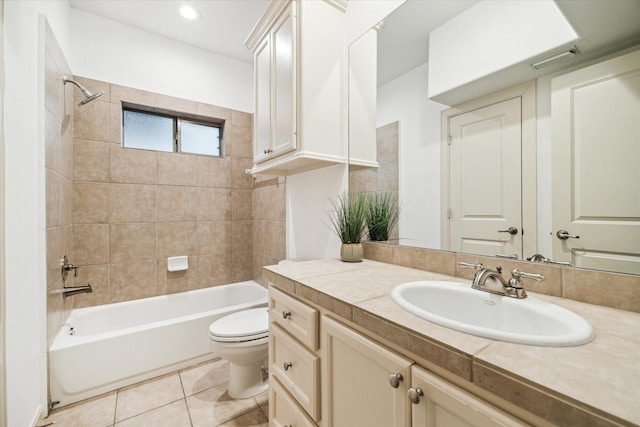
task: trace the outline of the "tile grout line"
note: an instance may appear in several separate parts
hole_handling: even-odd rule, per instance
[[[187,400],[187,395],[183,381],[181,374],[182,370],[178,370],[177,373],[181,386],[183,394],[183,398],[184,402],[187,412],[187,414],[189,418],[190,426],[193,427],[193,421]]]

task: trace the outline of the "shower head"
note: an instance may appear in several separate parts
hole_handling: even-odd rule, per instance
[[[81,91],[85,98],[77,105],[81,106],[86,104],[90,102],[103,95],[103,92],[101,92],[93,93],[89,91],[81,85],[73,80],[64,77],[64,84],[69,83],[71,83],[78,87]]]

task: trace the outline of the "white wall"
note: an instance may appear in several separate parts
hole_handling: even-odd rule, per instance
[[[286,243],[287,249],[287,259],[302,258],[334,258],[339,257],[340,249],[340,239],[331,231],[328,213],[332,208],[331,201],[348,188],[348,165],[337,165],[287,177],[286,185],[287,227]]]
[[[4,5],[4,63],[5,67],[3,128],[5,143],[4,173],[5,185],[5,222],[6,338],[7,425],[12,426],[30,426],[35,424],[41,412],[46,409],[46,315],[44,177],[44,67],[39,48],[44,49],[44,40],[40,30],[39,13],[45,14],[63,50],[68,53],[70,36],[68,31],[69,7],[67,1],[6,1]]]
[[[246,112],[253,112],[253,65],[219,55],[91,14],[75,9],[71,9],[72,49],[71,55],[67,58],[73,71],[77,75],[168,95],[211,104]]]
[[[349,2],[346,14],[346,23],[347,27],[346,40],[347,44],[350,44],[378,23],[405,2],[407,0],[358,0]]]
[[[449,107],[429,100],[427,94],[427,80],[428,67],[426,63],[378,88],[377,127],[399,120],[399,197],[404,206],[401,211],[399,222],[399,230],[400,244],[421,247],[440,248],[440,123],[441,111]]]

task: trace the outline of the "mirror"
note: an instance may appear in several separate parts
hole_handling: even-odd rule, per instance
[[[402,208],[396,237],[388,243],[424,248],[453,250],[442,244],[442,222],[448,211],[442,204],[442,151],[441,133],[442,113],[452,107],[430,100],[427,95],[428,58],[428,32],[478,3],[472,0],[453,2],[408,0],[374,28],[349,46],[350,64],[363,64],[363,51],[370,51],[373,37],[377,64],[375,76],[377,82],[371,93],[365,91],[364,87],[372,88],[371,83],[361,84],[357,65],[349,72],[349,98],[350,192],[398,192]],[[638,1],[622,0],[603,10],[604,1],[588,2],[594,10],[587,10],[571,1],[557,0],[556,4],[582,37],[577,43],[581,51],[580,59],[534,72],[531,81],[536,80],[536,162],[531,166],[535,171],[537,230],[534,249],[522,251],[521,259],[539,255],[533,261],[563,261],[553,249],[555,236],[551,218],[551,203],[554,197],[551,179],[552,144],[551,139],[551,83],[553,77],[585,66],[640,43],[640,27],[624,16],[639,16]],[[639,274],[637,270],[596,265],[591,268]],[[634,183],[631,196],[640,199],[639,184]],[[369,129],[374,114],[377,132],[375,139]],[[607,22],[617,22],[616,29],[604,28]],[[370,111],[371,99],[375,100],[374,112]],[[640,254],[639,239],[635,253]],[[605,19],[602,14],[613,14]],[[352,91],[357,86],[357,95]]]

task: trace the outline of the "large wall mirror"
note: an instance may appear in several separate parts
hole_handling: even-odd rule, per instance
[[[555,4],[580,36],[576,42],[580,55],[531,72],[530,80],[486,94],[480,101],[474,96],[461,104],[445,105],[428,98],[428,64],[429,32],[477,4],[477,0],[443,1],[408,0],[376,26],[350,45],[349,102],[350,192],[384,192],[397,194],[401,205],[400,220],[388,243],[410,246],[523,259],[640,275],[640,171],[640,105],[640,68],[623,73],[622,84],[599,87],[581,95],[583,106],[578,109],[574,103],[578,85],[567,86],[561,77],[603,62],[640,51],[640,2],[629,0],[578,2],[567,0],[556,0]],[[482,224],[490,223],[492,216],[503,215],[491,211],[493,206],[518,205],[519,223],[493,222],[495,236],[464,239],[462,244],[452,244],[450,225],[454,203],[446,193],[452,186],[460,188],[458,206],[484,206],[489,210],[475,218]],[[506,132],[483,121],[483,114],[493,118],[495,105],[514,99],[511,105],[504,105],[521,122],[521,150],[512,154],[520,165],[517,180],[495,160],[507,155],[492,136],[491,129],[501,135]],[[558,115],[563,103],[581,111],[581,131],[591,135],[578,157],[568,158],[565,168],[559,169],[557,158],[559,133],[576,132],[578,128],[560,129]],[[456,125],[466,137],[476,138],[474,148],[451,154],[444,134],[456,135]],[[590,201],[567,208],[574,221],[560,230],[554,211],[565,199],[584,200]],[[581,233],[592,233],[582,223],[597,224],[599,237],[607,249],[590,249]],[[515,195],[506,197],[501,191],[492,191],[495,175],[506,174]],[[565,170],[571,171],[575,186],[561,190],[556,184]],[[625,136],[617,130],[633,122]],[[613,98],[589,98],[596,93]],[[559,98],[564,86],[567,102]],[[458,182],[463,175],[467,183]],[[450,159],[455,154],[458,164]]]

